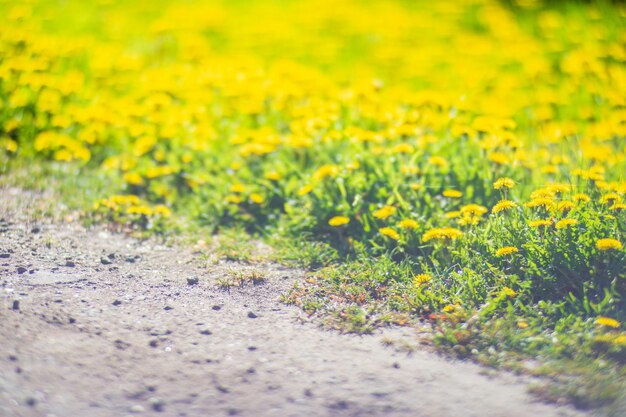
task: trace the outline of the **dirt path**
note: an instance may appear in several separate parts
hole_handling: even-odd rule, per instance
[[[253,266],[230,263],[208,264],[188,249],[166,247],[61,222],[35,223],[28,215],[49,202],[20,191],[0,188],[0,416],[55,416],[59,417],[147,415],[180,416],[506,416],[583,416],[580,411],[534,402],[522,380],[504,372],[492,377],[476,365],[445,360],[431,353],[418,351],[410,355],[382,346],[384,337],[416,342],[408,330],[397,329],[363,337],[335,334],[299,320],[299,310],[279,303],[279,294],[303,276],[301,272],[272,264]],[[244,271],[258,269],[268,278],[264,284],[233,289],[229,292],[219,289],[215,283],[233,270]]]

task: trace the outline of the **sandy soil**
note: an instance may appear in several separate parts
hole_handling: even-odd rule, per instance
[[[281,304],[278,296],[303,276],[303,272],[271,264],[253,266],[227,262],[209,263],[190,248],[166,247],[154,241],[139,241],[101,229],[87,230],[75,223],[34,219],[33,213],[54,203],[52,199],[5,187],[0,194],[0,416],[115,416],[138,415],[163,416],[502,416],[581,416],[586,415],[570,408],[538,403],[526,392],[528,380],[508,373],[493,373],[473,364],[451,361],[421,349],[411,354],[383,346],[382,340],[391,339],[415,345],[418,339],[408,329],[390,329],[371,336],[339,335],[300,319],[300,310]],[[219,288],[216,281],[234,272],[254,270],[266,275],[267,282],[226,291]]]

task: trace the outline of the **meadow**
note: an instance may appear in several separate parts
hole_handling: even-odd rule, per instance
[[[259,238],[272,244],[277,259],[310,268],[310,278],[284,297],[342,331],[365,333],[387,324],[427,326],[437,348],[485,363],[549,375],[560,384],[539,393],[550,399],[565,397],[580,406],[598,406],[618,400],[626,385],[626,334],[622,328],[626,317],[626,6],[606,2],[472,1],[190,1],[2,1],[0,5],[0,177],[4,183],[54,185],[69,203],[81,208],[89,221],[114,223],[128,230],[167,235],[189,233],[232,236],[229,257],[246,257],[245,241]],[[529,368],[528,358],[539,358],[541,366]]]

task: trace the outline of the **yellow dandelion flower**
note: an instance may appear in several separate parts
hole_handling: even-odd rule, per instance
[[[141,185],[143,184],[143,180],[141,176],[137,173],[126,173],[123,177],[124,181],[129,184],[132,185]]]
[[[319,181],[324,179],[328,177],[334,177],[339,174],[339,170],[340,170],[338,166],[334,165],[326,164],[328,165],[324,165],[316,170],[313,174],[313,179]]]
[[[442,310],[444,312],[449,313],[455,311],[456,307],[455,305],[449,304],[450,305],[446,305]]]
[[[440,240],[448,239],[452,240],[457,238],[463,235],[463,232],[454,228],[447,227],[443,228],[434,228],[426,232],[422,236],[422,241],[426,242],[433,239]]]
[[[576,202],[580,202],[585,203],[590,201],[591,199],[587,194],[581,193],[577,193],[571,198]]]
[[[494,189],[503,189],[501,188],[509,189],[513,187],[514,187],[515,183],[512,179],[505,177],[501,177],[495,181],[493,185]]]
[[[509,210],[518,206],[515,202],[508,200],[502,200],[496,204],[492,209],[492,213],[496,214],[500,212]]]
[[[230,192],[235,193],[242,193],[246,191],[246,186],[240,183],[235,183],[237,184],[233,184],[230,188]]]
[[[492,162],[501,165],[505,165],[510,163],[510,159],[506,154],[499,152],[492,152],[487,155],[487,159]]]
[[[623,247],[621,242],[615,239],[611,238],[601,238],[603,239],[599,239],[596,243],[596,247],[597,249],[602,251],[615,250],[619,250]]]
[[[621,201],[621,197],[616,193],[610,193],[602,196],[600,200],[601,202],[606,204],[607,203],[611,204],[620,203]]]
[[[418,274],[414,276],[413,281],[414,286],[418,287],[427,283],[431,281],[432,278],[430,274],[422,273],[423,274]]]
[[[547,197],[537,197],[530,201],[525,204],[526,207],[531,208],[544,207],[545,209],[549,209],[553,207],[554,203],[552,199]]]
[[[430,165],[436,166],[441,168],[445,168],[448,166],[448,162],[443,158],[439,156],[432,156],[428,159],[427,163]]]
[[[616,203],[609,207],[610,210],[615,211],[626,210],[626,204],[622,203]]]
[[[391,150],[392,153],[401,154],[409,154],[414,152],[414,147],[411,145],[406,143],[402,143],[393,147]]]
[[[419,227],[418,222],[412,219],[402,219],[398,224],[399,227],[403,229],[416,229]]]
[[[226,202],[234,204],[238,204],[241,203],[242,200],[240,196],[238,195],[227,195],[225,199]]]
[[[452,211],[444,214],[445,218],[450,219],[452,219],[460,217],[461,213],[460,211]]]
[[[249,197],[252,202],[256,204],[261,204],[265,202],[265,198],[263,195],[256,193],[252,193]]]
[[[620,322],[612,318],[602,316],[598,316],[595,322],[596,322],[597,325],[600,325],[613,328],[619,328],[621,324],[620,323]]]
[[[355,161],[347,164],[346,167],[347,170],[352,171],[358,170],[361,166],[360,162],[356,161]]]
[[[552,223],[552,221],[548,219],[540,219],[532,221],[529,222],[529,226],[534,228],[545,227],[550,226]]]
[[[327,223],[331,226],[336,227],[342,226],[347,224],[351,221],[348,217],[344,216],[333,216]]]
[[[507,298],[514,298],[517,294],[514,290],[508,287],[503,287],[502,292]]]
[[[308,194],[312,192],[313,191],[313,187],[310,185],[304,185],[297,191],[298,196],[303,196]]]
[[[528,328],[529,324],[524,320],[519,320],[517,323],[517,327],[520,329],[524,329]]]
[[[460,210],[461,214],[469,216],[474,216],[479,217],[486,213],[487,213],[488,209],[485,207],[481,205],[475,204],[464,205]]]
[[[444,190],[442,194],[444,197],[453,198],[458,198],[462,197],[463,193],[457,190],[453,190],[449,189],[451,190]]]
[[[273,181],[279,181],[282,177],[283,176],[279,173],[275,171],[270,171],[272,172],[269,172],[264,175],[265,179],[267,179]]]
[[[373,212],[373,216],[376,218],[381,219],[385,219],[391,216],[396,212],[396,208],[392,206],[387,205]]]
[[[518,253],[519,251],[516,247],[508,246],[509,247],[504,247],[497,250],[495,255],[497,256],[495,257],[502,257],[513,254]]]
[[[558,221],[555,225],[556,229],[563,229],[578,224],[578,220],[574,219],[563,219]]]
[[[396,241],[400,240],[400,235],[393,229],[389,227],[383,227],[378,230],[380,234],[381,234],[390,238]]]
[[[568,211],[574,208],[575,206],[573,202],[569,201],[562,201],[558,203],[556,207],[558,211],[563,212]]]

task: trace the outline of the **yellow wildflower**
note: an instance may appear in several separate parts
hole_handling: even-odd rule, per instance
[[[454,228],[447,227],[443,228],[434,228],[426,232],[422,236],[422,241],[426,242],[433,239],[441,240],[445,239],[449,239],[453,240],[463,235],[463,232]]]
[[[518,253],[519,251],[516,247],[508,246],[509,247],[504,247],[497,250],[495,255],[497,256],[495,257],[503,257],[512,254]]]
[[[608,327],[615,328],[619,328],[621,324],[620,323],[620,322],[612,318],[601,316],[599,316],[596,320],[596,324]]]
[[[307,185],[302,186],[298,191],[298,196],[303,196],[312,192],[313,188],[312,186],[307,184]]]
[[[373,216],[376,218],[381,219],[385,219],[391,216],[396,212],[396,208],[392,206],[387,205],[373,212]]]
[[[396,241],[400,239],[400,235],[393,229],[389,227],[383,227],[378,230],[380,234],[381,234],[390,238]]]
[[[572,198],[574,201],[579,202],[585,203],[590,201],[591,199],[587,194],[581,193],[576,193]]]
[[[496,214],[500,212],[509,210],[516,207],[518,205],[514,202],[509,200],[502,200],[496,204],[492,209],[492,213]]]
[[[563,229],[578,224],[578,220],[574,219],[563,219],[558,221],[555,225],[556,229]]]
[[[502,293],[508,298],[514,298],[517,294],[514,290],[510,288],[505,286],[504,288],[503,286]]]
[[[418,222],[412,219],[402,219],[398,224],[399,227],[405,229],[416,229],[419,227]]]
[[[233,184],[230,188],[230,192],[235,193],[241,193],[245,192],[246,188],[243,184],[239,183],[235,183],[237,184]]]
[[[350,221],[349,217],[344,216],[336,216],[331,218],[327,223],[331,226],[336,227],[348,224]]]
[[[508,189],[512,188],[515,184],[515,183],[512,179],[505,177],[501,177],[494,182],[493,187],[496,189],[501,189],[503,188]]]
[[[262,195],[257,193],[253,193],[249,195],[251,201],[256,204],[261,204],[265,202],[265,197]]]
[[[451,190],[444,190],[442,194],[444,197],[453,198],[458,198],[462,197],[463,193],[457,190],[453,190],[449,189]]]
[[[622,249],[622,243],[619,241],[615,239],[611,238],[601,238],[603,239],[599,239],[596,243],[596,248],[599,250],[603,251],[614,250],[618,250]]]
[[[413,280],[414,286],[418,287],[429,282],[432,278],[430,274],[422,273],[423,274],[418,274],[414,276]]]
[[[537,220],[531,221],[529,223],[529,226],[534,228],[545,227],[550,226],[552,223],[552,221],[548,219],[541,219]]]

